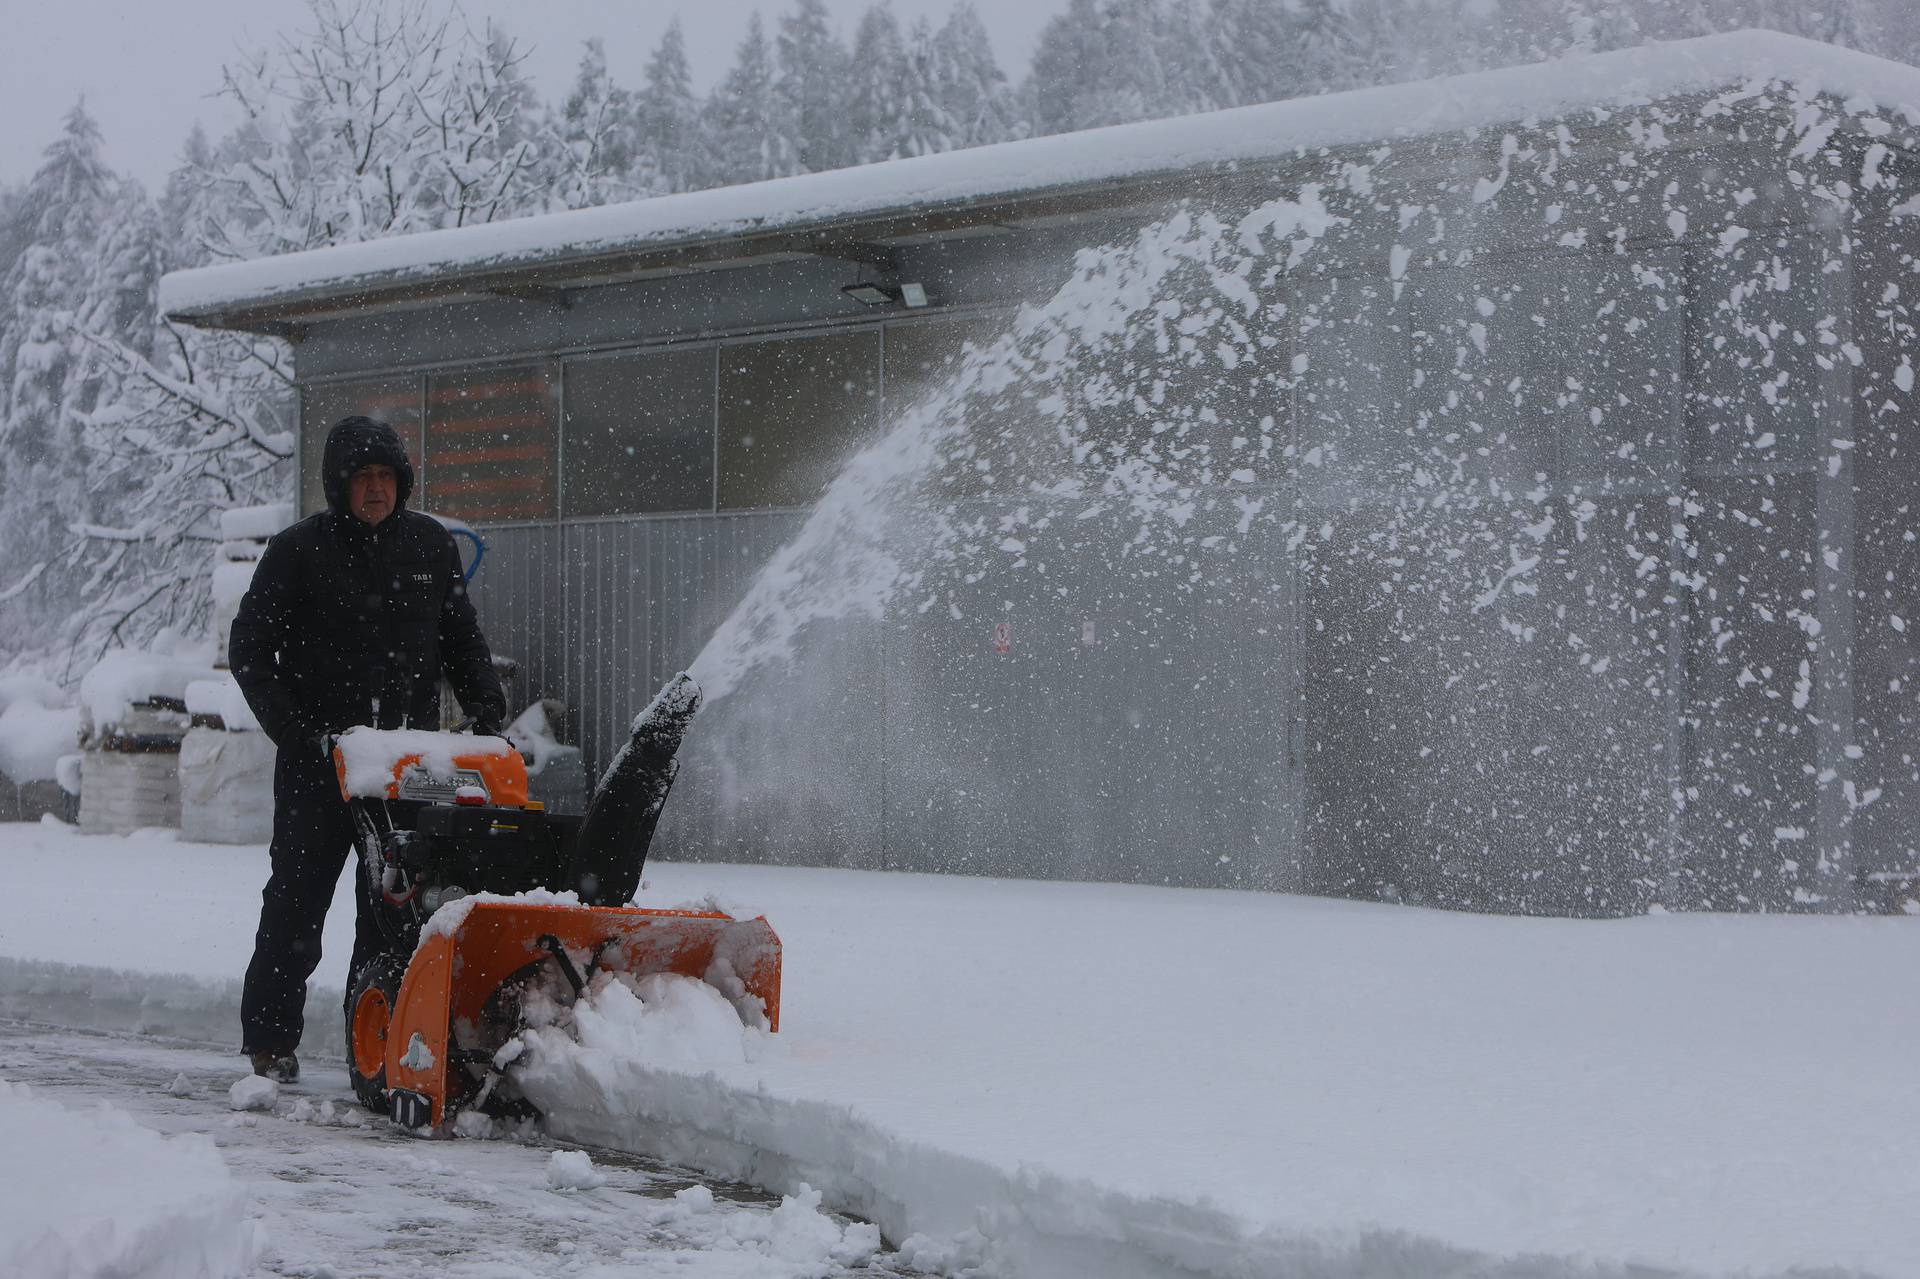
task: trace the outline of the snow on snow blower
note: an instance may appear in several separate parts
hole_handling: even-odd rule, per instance
[[[581,817],[553,814],[528,798],[525,762],[507,739],[450,733],[353,728],[336,738],[334,757],[385,947],[354,974],[347,1008],[348,1071],[360,1101],[409,1129],[441,1131],[465,1108],[502,1116],[532,1113],[512,1082],[511,1052],[501,1051],[520,1029],[521,1000],[535,990],[576,999],[596,972],[677,974],[704,980],[722,991],[748,1024],[779,1029],[781,942],[765,919],[738,920],[719,912],[631,908],[650,841],[677,769],[675,753],[701,699],[698,687],[685,673],[672,679],[635,721],[631,736],[601,779]]]

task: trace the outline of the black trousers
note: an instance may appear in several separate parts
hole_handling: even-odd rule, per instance
[[[270,848],[271,872],[264,890],[254,953],[245,977],[242,998],[243,1052],[282,1055],[292,1053],[302,1038],[307,983],[321,959],[322,927],[345,861],[353,853],[351,816],[340,794],[333,764],[309,743],[290,743],[276,758],[274,832]],[[349,977],[382,949],[380,931],[368,893],[365,866],[355,857],[356,932]]]

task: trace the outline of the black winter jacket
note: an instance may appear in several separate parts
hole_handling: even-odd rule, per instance
[[[229,656],[235,678],[269,738],[282,748],[356,725],[438,728],[438,681],[444,671],[467,715],[497,725],[505,719],[506,704],[462,576],[458,550],[448,531],[431,517],[405,509],[413,479],[411,467],[391,427],[362,418],[343,421],[328,436],[322,480],[331,508],[301,521],[270,539],[230,631]],[[393,466],[398,480],[396,510],[374,527],[348,513],[347,477],[369,462]]]

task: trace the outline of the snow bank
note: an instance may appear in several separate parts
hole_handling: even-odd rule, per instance
[[[166,831],[145,831],[125,836],[88,836],[52,820],[0,825],[0,962],[0,1017],[190,1040],[238,1048],[241,980],[249,960],[269,865],[265,847],[193,843]],[[327,920],[321,964],[309,986],[303,1051],[340,1056],[344,1037],[340,1011],[353,932],[352,874],[344,867]]]
[[[1790,83],[1806,94],[1832,94],[1860,113],[1881,110],[1909,122],[1920,121],[1920,71],[1903,64],[1770,31],[1748,30],[1477,73],[1104,128],[557,214],[397,237],[167,274],[160,283],[159,308],[166,315],[201,314],[260,300],[350,293],[356,286],[441,276],[448,273],[697,243],[740,235],[831,226],[867,214],[902,208],[928,209],[1087,184],[1289,155],[1298,150],[1438,134],[1647,102],[1658,97],[1776,81]]]
[[[31,674],[18,673],[0,676],[0,712],[21,701],[44,706],[58,706],[64,704],[67,699],[62,689],[51,681]]]
[[[140,1276],[144,1279],[197,1279],[246,1273],[262,1252],[259,1231],[245,1213],[247,1201],[211,1140],[198,1134],[164,1137],[115,1109],[73,1110],[37,1096],[28,1087],[0,1082],[0,1145],[9,1153],[0,1159],[0,1274],[47,1279]]]
[[[604,997],[577,1019],[569,1047],[545,1032],[523,1078],[562,1139],[617,1144],[789,1192],[804,1182],[950,1269],[987,1262],[1008,1275],[1619,1275],[1631,1264],[1695,1274],[1779,1274],[1796,1265],[1883,1274],[1920,1273],[1920,1245],[1894,1223],[1920,1177],[1886,1115],[1902,1113],[1920,1025],[1893,1012],[1920,941],[1907,920],[1675,916],[1604,923],[1496,918],[1258,894],[725,867],[653,866],[650,898],[672,900],[697,884],[751,892],[781,931],[786,951],[781,1053],[705,1051],[695,1063],[649,1061]],[[1847,1078],[1848,1105],[1803,1125],[1804,1080],[1836,1070]]]
[[[55,778],[60,757],[76,751],[80,741],[81,719],[78,707],[62,705],[56,691],[53,701],[44,701],[33,695],[21,695],[4,701],[4,709],[0,711],[0,775],[18,784]]]
[[[643,902],[746,899],[764,908],[784,940],[783,1031],[769,1040],[710,1019],[712,999],[691,990],[687,1006],[606,981],[572,1033],[556,1018],[526,1068],[562,1141],[633,1149],[830,1204],[876,1221],[915,1263],[955,1273],[980,1265],[1006,1276],[1268,1275],[1623,1279],[1630,1266],[1683,1275],[1920,1275],[1920,1241],[1906,1225],[1920,1182],[1904,1127],[1920,1040],[1908,987],[1920,964],[1920,932],[1906,918],[1666,916],[1603,922],[1478,916],[1264,894],[761,867],[651,864]],[[8,1017],[33,988],[39,1017],[97,1026],[218,1022],[230,1036],[266,863],[262,851],[83,836],[17,825],[1,831],[0,1009]],[[329,918],[322,975],[334,988],[309,1001],[310,1049],[338,1052],[338,990],[353,919],[344,893]],[[646,1060],[676,1017],[689,1045],[681,1060]],[[1845,1099],[1809,1115],[1809,1080],[1838,1080]]]
[[[382,730],[356,726],[338,737],[338,746],[345,763],[345,784],[350,794],[362,797],[384,797],[394,780],[396,767],[406,758],[418,755],[420,764],[431,776],[450,778],[456,770],[455,755],[507,756],[515,752],[513,745],[504,738],[442,733],[423,730]]]

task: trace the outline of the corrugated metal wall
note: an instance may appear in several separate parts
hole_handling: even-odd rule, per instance
[[[1252,585],[1269,582],[1277,546],[1217,563],[1217,590],[1183,598],[1129,597],[1092,562],[1073,567],[1010,605],[993,582],[965,606],[967,616],[822,623],[808,629],[796,664],[763,669],[700,718],[682,754],[683,771],[656,846],[663,855],[702,859],[1273,888],[1302,886],[1294,645],[1286,596]],[[564,734],[581,745],[594,776],[624,739],[632,716],[672,674],[689,666],[772,554],[800,528],[804,514],[785,512],[618,520],[493,531],[474,595],[490,638],[520,664],[519,697],[556,696],[571,709]],[[995,624],[1010,618],[1007,652],[995,644]]]

